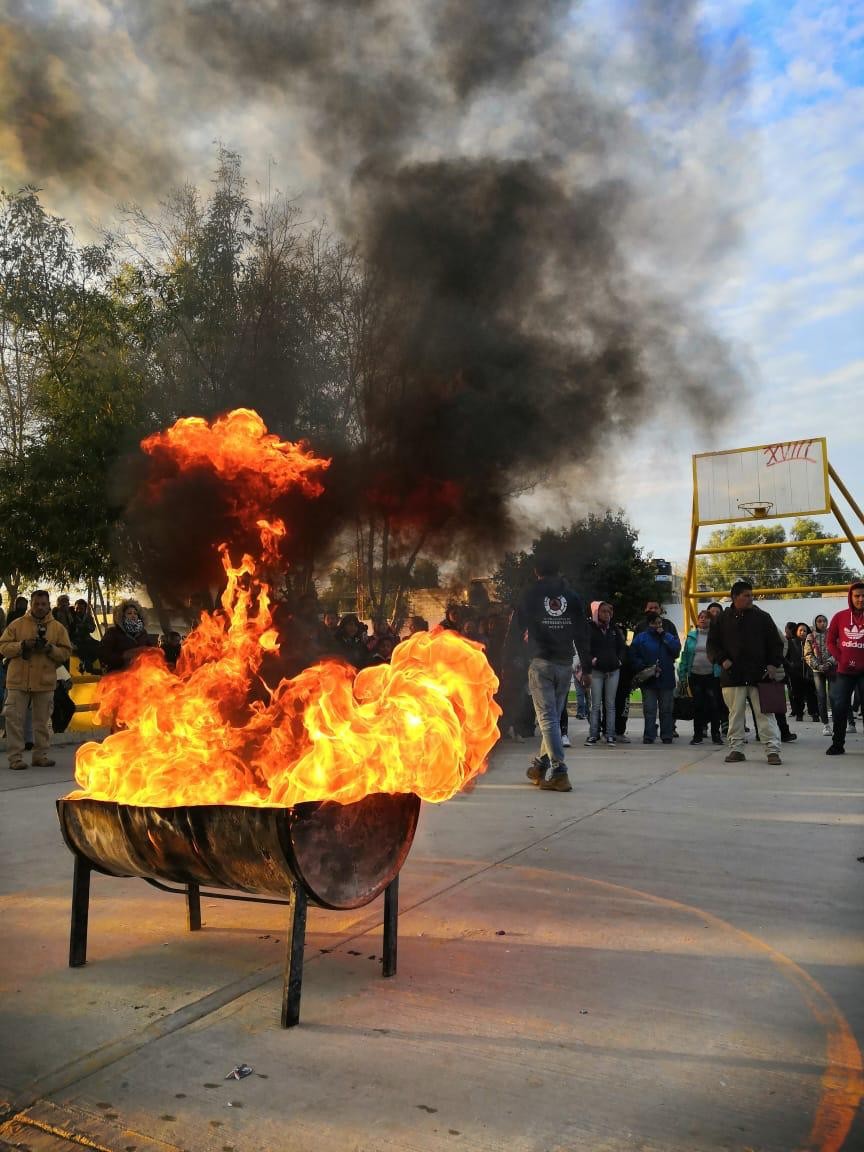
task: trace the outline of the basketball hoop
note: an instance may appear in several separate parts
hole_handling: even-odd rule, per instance
[[[738,501],[738,508],[749,513],[755,519],[763,519],[768,517],[774,505],[769,501],[739,502]]]

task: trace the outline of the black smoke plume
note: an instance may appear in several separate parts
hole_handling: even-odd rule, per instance
[[[694,0],[648,1],[621,7],[622,41],[627,41],[633,104],[625,107],[615,91],[622,72],[592,53],[578,6],[561,0],[166,0],[83,6],[74,24],[59,6],[51,19],[24,0],[6,0],[7,28],[21,49],[7,65],[6,119],[30,178],[94,184],[145,197],[177,164],[183,138],[258,114],[270,150],[277,150],[281,127],[311,155],[338,229],[359,245],[399,318],[390,335],[387,370],[395,385],[370,402],[365,453],[335,459],[330,478],[335,495],[319,503],[308,527],[324,540],[364,502],[457,545],[459,539],[500,544],[510,531],[510,495],[566,466],[582,465],[582,484],[608,467],[616,448],[647,420],[661,421],[672,405],[693,422],[716,426],[742,390],[741,377],[727,349],[701,318],[701,301],[738,228],[720,183],[688,174],[687,142],[716,131],[718,154],[735,159],[729,135],[712,115],[740,61],[712,58],[700,33]],[[288,182],[301,187],[306,173],[288,164]]]

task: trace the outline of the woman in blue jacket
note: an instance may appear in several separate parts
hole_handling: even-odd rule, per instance
[[[654,744],[657,733],[657,717],[659,708],[660,735],[663,743],[672,744],[674,732],[673,700],[675,683],[675,662],[681,647],[677,633],[665,630],[663,617],[658,613],[650,612],[646,618],[647,627],[634,636],[630,651],[635,674],[644,669],[656,668],[654,676],[641,682],[644,722],[643,744]]]

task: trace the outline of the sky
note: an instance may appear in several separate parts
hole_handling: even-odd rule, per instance
[[[864,370],[864,0],[587,0],[571,7],[566,0],[440,0],[445,19],[431,27],[451,82],[466,59],[491,82],[460,102],[438,74],[417,0],[291,1],[152,0],[143,8],[122,0],[0,0],[0,13],[13,34],[0,41],[0,182],[8,189],[30,180],[41,186],[47,207],[71,219],[82,237],[109,220],[119,200],[151,205],[169,181],[206,183],[216,139],[243,153],[252,188],[268,179],[337,226],[351,219],[352,175],[363,161],[374,116],[360,123],[373,73],[383,75],[389,117],[378,126],[401,157],[533,157],[551,144],[563,187],[626,186],[615,238],[615,257],[627,274],[624,310],[650,334],[652,323],[664,329],[644,353],[650,389],[603,406],[585,396],[584,419],[573,420],[572,448],[554,457],[542,484],[519,504],[524,544],[543,526],[563,526],[588,511],[623,507],[647,551],[683,564],[689,544],[693,453],[825,435],[832,464],[861,503],[864,499],[860,398]],[[608,309],[621,280],[610,275],[598,307]],[[432,72],[425,86],[416,82],[410,53]],[[343,18],[346,12],[366,24],[355,42]],[[568,159],[566,129],[569,114],[580,121]],[[340,84],[326,88],[322,80],[335,58]],[[408,143],[393,125],[393,111],[404,112]],[[478,14],[483,35],[465,25],[469,8]],[[585,464],[586,442],[607,446]],[[490,28],[497,55],[483,50]],[[279,20],[289,7],[298,20]],[[242,12],[239,26],[224,14]]]
[[[742,37],[748,45],[750,76],[737,123],[753,168],[737,174],[743,194],[740,212],[742,235],[724,276],[711,288],[710,313],[748,367],[750,394],[722,430],[697,432],[676,423],[661,436],[652,428],[622,465],[621,502],[639,529],[642,542],[657,554],[680,560],[687,556],[691,492],[690,453],[826,435],[831,463],[860,505],[864,502],[864,440],[861,401],[864,390],[864,3],[805,0],[790,5],[784,0],[718,0],[703,7],[703,18],[713,37]],[[833,534],[842,534],[830,517],[822,523]],[[849,548],[843,554],[857,566]]]

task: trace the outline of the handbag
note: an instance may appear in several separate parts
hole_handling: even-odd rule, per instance
[[[675,690],[673,698],[673,715],[675,720],[692,721],[695,719],[695,701],[689,691],[689,687],[678,685]]]
[[[659,676],[659,665],[655,663],[639,670],[633,674],[631,682],[635,686],[641,686],[652,682]]]
[[[768,680],[760,682],[756,685],[758,694],[760,710],[764,714],[786,713],[786,696],[784,682]]]

